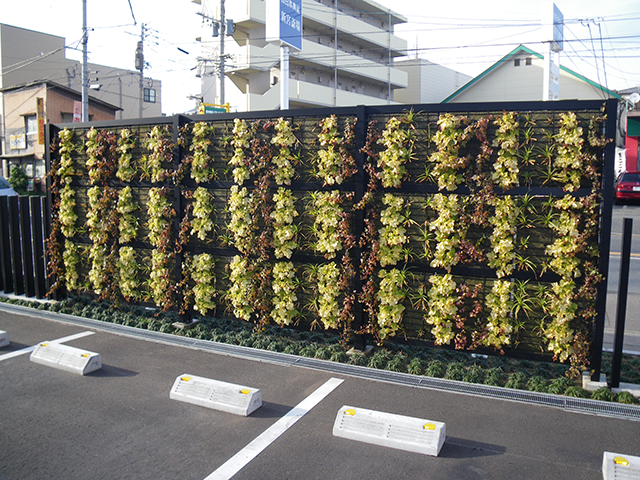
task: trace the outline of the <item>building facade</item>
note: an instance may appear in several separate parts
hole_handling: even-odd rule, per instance
[[[544,56],[526,47],[521,45],[508,54],[482,73],[443,100],[443,103],[490,102],[524,101],[541,101],[543,97]],[[621,98],[618,94],[561,65],[560,69],[559,92],[559,100],[593,100],[613,98]]]
[[[439,103],[455,91],[471,80],[471,76],[456,71],[421,58],[405,59],[394,62],[397,68],[407,73],[408,77],[408,85],[406,89],[399,89],[394,92],[394,100],[399,103],[410,104]]]
[[[302,0],[302,50],[297,52],[292,49],[289,62],[289,108],[395,104],[394,91],[407,87],[408,75],[393,64],[396,58],[406,55],[406,41],[394,34],[394,26],[407,21],[405,17],[391,11],[370,0]],[[266,0],[249,0],[241,2],[226,2],[226,17],[235,23],[234,35],[225,38],[225,99],[221,99],[218,76],[220,63],[220,37],[212,37],[210,25],[205,24],[202,38],[202,54],[198,71],[202,79],[202,102],[216,104],[228,102],[235,111],[277,110],[280,105],[280,47],[266,40]],[[214,2],[203,1],[203,11],[206,7],[214,18],[220,18]]]
[[[44,148],[44,134],[43,127],[48,123],[72,123],[74,115],[74,108],[81,100],[81,95],[77,91],[53,82],[34,82],[29,84],[0,89],[3,98],[2,113],[5,134],[2,144],[2,176],[8,178],[12,167],[19,166],[24,167],[29,178],[33,179],[36,190],[44,184],[45,171]],[[90,97],[89,102],[89,120],[114,120],[119,107]]]

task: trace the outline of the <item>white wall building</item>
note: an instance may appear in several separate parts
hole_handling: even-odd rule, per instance
[[[394,34],[394,25],[408,21],[405,17],[387,9],[371,0],[338,0],[336,4],[331,0],[302,0],[303,30],[302,51],[296,52],[292,49],[290,57],[289,108],[395,104],[394,92],[408,86],[408,74],[394,65],[394,59],[406,55],[407,42]],[[226,59],[225,101],[231,104],[232,110],[243,111],[274,110],[280,107],[280,47],[265,40],[266,0],[225,1],[225,18],[233,20],[236,26],[235,34],[224,38],[224,53],[230,55]],[[212,104],[221,104],[218,75],[220,37],[212,37],[211,25],[205,21],[203,26],[202,45],[199,73],[202,79],[202,102]],[[219,0],[203,0],[203,13],[215,19],[220,19]]]
[[[395,90],[394,99],[397,103],[409,104],[438,103],[472,79],[472,77],[421,58],[397,60],[395,66],[408,74],[408,88]]]

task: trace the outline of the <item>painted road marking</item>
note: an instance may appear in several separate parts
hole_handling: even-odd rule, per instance
[[[279,437],[287,430],[321,401],[343,382],[343,379],[331,378],[264,432],[207,477],[205,480],[223,480],[230,479]]]
[[[0,361],[9,359],[18,356],[32,352],[36,346],[31,346],[2,355],[0,355]],[[49,341],[52,343],[63,343],[88,336],[93,334],[96,332],[90,331],[83,332],[58,339]]]

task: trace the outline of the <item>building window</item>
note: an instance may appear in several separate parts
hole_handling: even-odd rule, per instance
[[[144,102],[152,103],[156,103],[156,89],[144,88]]]
[[[25,132],[28,136],[37,135],[38,131],[37,116],[35,115],[27,115],[23,118],[25,118]]]
[[[517,58],[515,59],[514,60],[514,67],[519,67],[520,65],[520,60],[521,59]]]
[[[525,60],[525,65],[528,66],[532,65],[532,57],[527,57]]]

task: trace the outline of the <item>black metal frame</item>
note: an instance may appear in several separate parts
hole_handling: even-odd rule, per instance
[[[363,197],[366,179],[364,169],[365,155],[362,149],[365,144],[369,120],[371,116],[403,114],[409,110],[426,113],[462,113],[478,115],[507,111],[527,112],[596,111],[604,106],[607,117],[605,125],[607,139],[614,140],[617,116],[617,100],[612,99],[605,101],[512,102],[490,103],[438,104],[346,107],[237,113],[222,113],[203,115],[176,115],[172,117],[162,117],[54,125],[47,130],[47,147],[51,142],[55,131],[64,128],[107,128],[152,126],[159,124],[172,125],[174,144],[178,137],[179,128],[187,123],[202,121],[221,121],[237,119],[254,120],[324,116],[331,114],[356,118],[356,155],[357,173],[352,183],[332,187],[332,189],[353,191],[356,203]],[[598,285],[597,314],[591,347],[591,365],[594,379],[598,376],[601,368],[610,244],[613,195],[613,171],[615,146],[613,141],[604,150],[599,231],[600,251],[599,268],[604,280]],[[561,188],[532,188],[520,187],[503,193],[512,195],[539,194],[559,196],[565,193]],[[385,192],[422,193],[437,193],[437,187],[429,185],[408,184],[399,189],[381,189]],[[183,202],[179,186],[175,186],[174,202],[177,213],[175,227],[177,232],[183,210]],[[206,251],[223,256],[234,255],[235,249],[187,247],[188,251],[197,252]],[[493,272],[458,266],[456,272],[491,277]],[[353,326],[356,330],[364,326],[362,305],[357,302]],[[539,355],[509,350],[510,357],[549,359],[549,355]],[[362,234],[363,212],[358,210],[355,214],[356,233],[357,239]],[[323,189],[320,184],[294,184],[290,188],[297,190],[312,190]],[[173,153],[174,167],[178,167],[183,154],[181,147],[176,146]],[[229,188],[234,182],[212,181],[207,186],[214,188]],[[439,272],[439,270],[411,263],[412,268],[427,272]],[[52,199],[49,192],[46,217],[50,218]],[[590,194],[590,189],[581,189],[573,194],[580,196]],[[46,151],[47,168],[50,172],[51,161],[49,147]],[[355,248],[356,270],[359,265],[360,249]],[[527,273],[514,273],[513,278],[530,278]],[[558,278],[549,272],[542,280],[552,281]],[[358,336],[359,348],[364,346],[365,336]],[[362,289],[361,281],[357,275],[355,289]],[[455,192],[464,194],[468,189],[461,187]],[[145,243],[133,242],[142,247],[149,248]],[[296,258],[304,260],[307,256],[298,254]],[[47,225],[45,229],[48,237],[51,227]],[[185,186],[190,187],[190,182],[185,180]]]

